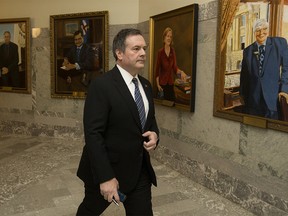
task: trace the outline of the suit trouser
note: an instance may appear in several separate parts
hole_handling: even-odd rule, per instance
[[[258,106],[249,107],[248,110],[248,114],[255,115],[267,118],[275,119],[278,120],[278,113],[277,111],[269,110],[269,109],[264,98],[263,94],[262,90],[259,96],[259,102]],[[276,98],[275,100],[277,100]]]
[[[19,71],[13,72],[14,71],[10,72],[9,73],[4,75],[3,73],[2,76],[2,84],[1,82],[2,86],[16,87],[20,87],[19,75]]]
[[[126,214],[128,216],[153,216],[151,197],[151,181],[149,175],[145,166],[143,166],[138,182],[134,190],[128,194],[126,199],[123,204],[125,208]],[[98,216],[111,204],[107,201],[106,201],[100,193],[100,186],[96,185],[85,185],[85,196],[82,202],[79,207],[76,216]]]
[[[161,85],[162,88],[164,93],[164,99],[167,100],[171,101],[175,101],[175,98],[174,85],[170,85],[168,84],[166,85]]]

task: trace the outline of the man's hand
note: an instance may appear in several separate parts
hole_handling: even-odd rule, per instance
[[[68,65],[67,63],[65,70],[77,69],[76,68],[76,64],[73,64],[69,63]]]
[[[66,66],[65,67],[69,64],[71,63],[69,62],[68,58],[64,58],[64,60],[62,64],[62,66]]]
[[[2,74],[4,75],[8,73],[9,71],[10,70],[6,67],[3,67],[2,70]]]
[[[72,78],[69,76],[67,76],[66,82],[69,84],[73,83],[72,82]]]
[[[156,133],[152,131],[148,131],[143,134],[142,135],[143,137],[147,137],[148,139],[147,143],[146,141],[144,141],[143,145],[144,147],[147,151],[154,150],[157,146],[158,137]]]
[[[68,58],[64,58],[64,60],[62,64],[62,66],[65,66],[65,68],[62,68],[67,71],[68,71],[72,69],[76,69],[76,64],[73,64],[69,62]]]
[[[279,97],[279,101],[281,98],[282,95],[286,100],[287,105],[288,103],[288,94],[284,92],[280,92],[278,95]]]
[[[108,201],[108,202],[112,202],[112,201],[113,196],[114,198],[119,204],[120,200],[118,194],[118,190],[119,186],[118,182],[116,178],[114,178],[110,180],[100,184],[100,193],[103,195],[104,199]]]

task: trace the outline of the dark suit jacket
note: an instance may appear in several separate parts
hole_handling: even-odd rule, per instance
[[[146,162],[152,183],[156,186],[156,179],[154,171],[151,165],[149,153],[143,147],[143,141],[141,124],[136,104],[128,88],[116,65],[112,70],[97,78],[90,85],[85,103],[84,112],[85,145],[77,174],[86,184],[99,184],[116,177],[119,182],[120,190],[125,193],[131,191],[135,186],[141,171],[142,161]],[[149,102],[149,111],[145,127],[145,131],[153,131],[159,134],[159,132],[154,114],[155,114],[152,93],[152,88],[149,81],[140,76],[139,77]]]
[[[7,67],[9,71],[9,73],[7,74],[10,78],[13,86],[18,86],[19,84],[19,71],[18,64],[19,62],[18,47],[15,43],[11,42],[9,44],[9,55],[6,54],[6,45],[5,43],[1,45],[0,50],[0,69],[3,67]]]
[[[94,61],[94,55],[92,47],[91,47],[87,44],[84,43],[81,49],[79,59],[80,57],[79,61],[75,60],[77,59],[77,47],[76,45],[72,46],[66,56],[68,58],[69,62],[73,64],[77,62],[81,69],[82,70],[92,70]]]
[[[278,94],[280,91],[288,93],[288,53],[287,42],[284,38],[276,37],[268,37],[266,42],[264,63],[263,66],[263,74],[261,77],[259,74],[259,61],[257,58],[259,57],[257,44],[255,42],[246,48],[244,49],[241,73],[240,80],[240,94],[243,97],[246,107],[254,108],[259,106],[261,91],[263,94],[263,96],[269,110],[273,111],[277,111]],[[282,65],[282,76],[280,73]]]
[[[64,91],[87,91],[87,87],[90,83],[93,77],[93,69],[95,61],[95,54],[92,48],[92,47],[87,44],[84,43],[80,51],[79,57],[79,61],[77,61],[77,47],[78,46],[74,45],[70,48],[69,52],[65,54],[65,57],[68,58],[68,61],[73,64],[77,63],[80,67],[80,71],[75,69],[67,71],[60,68],[62,65],[62,61],[59,66],[58,75],[64,79],[65,80],[65,84],[59,84],[58,90],[59,89],[60,89]],[[66,80],[69,75],[72,79],[72,83],[67,85]]]

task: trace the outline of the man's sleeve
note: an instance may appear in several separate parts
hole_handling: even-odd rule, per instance
[[[84,126],[85,142],[92,171],[95,182],[102,183],[116,177],[110,163],[106,149],[104,136],[109,116],[109,103],[107,97],[105,93],[105,80],[99,79],[92,83],[89,89],[86,99],[84,109]]]

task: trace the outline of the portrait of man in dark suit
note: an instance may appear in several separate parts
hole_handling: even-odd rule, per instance
[[[85,43],[84,42],[83,31],[75,31],[73,38],[74,38],[74,44],[66,54],[65,54],[61,69],[59,70],[59,74],[62,79],[64,79],[59,87],[59,90],[70,91],[80,91],[84,92],[87,91],[87,87],[91,80],[93,66],[94,60],[94,53],[92,47]]]
[[[158,143],[159,132],[156,121],[154,108],[152,87],[149,81],[140,75],[145,63],[147,45],[140,31],[136,29],[123,29],[114,37],[113,44],[113,54],[116,60],[116,64],[113,69],[94,79],[89,87],[84,108],[84,127],[85,143],[77,174],[83,181],[85,185],[85,196],[78,209],[77,216],[84,215],[99,215],[109,206],[113,199],[115,202],[120,204],[119,191],[125,194],[127,198],[123,203],[127,215],[153,215],[152,207],[151,184],[156,185],[156,177],[150,161],[149,151],[154,150]]]
[[[269,37],[269,23],[264,19],[260,19],[255,22],[253,29],[256,41],[244,49],[240,77],[240,96],[242,96],[244,103],[244,112],[248,114],[279,120],[279,97],[281,96],[286,97],[288,102],[288,48],[286,39],[279,37]]]
[[[19,76],[19,70],[18,66],[19,60],[18,45],[17,45],[11,41],[11,34],[9,31],[5,31],[4,34],[4,42],[0,47],[0,76],[1,86],[15,87],[19,87],[20,83]]]

